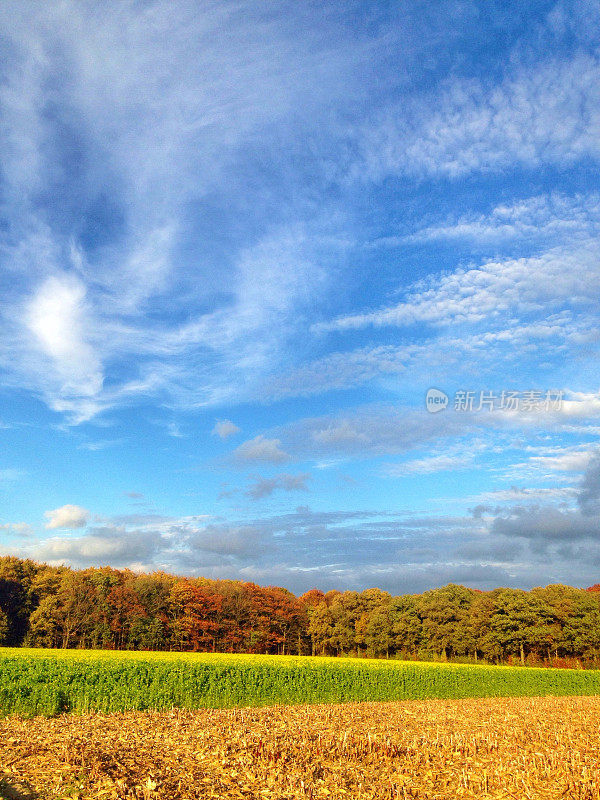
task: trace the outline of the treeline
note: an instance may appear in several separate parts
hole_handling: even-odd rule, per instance
[[[562,585],[552,585],[527,591],[503,588],[484,592],[453,584],[419,594],[394,596],[378,589],[324,593],[314,589],[299,597],[280,587],[263,587],[247,582],[180,577],[160,572],[140,574],[108,567],[80,570],[45,565],[8,556],[0,559],[0,644],[10,646],[198,651],[473,660],[501,663],[515,659],[524,663],[596,664],[600,659],[600,585],[584,590]]]

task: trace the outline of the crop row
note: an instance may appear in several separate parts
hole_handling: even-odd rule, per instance
[[[0,714],[43,715],[49,716],[68,711],[168,710],[175,707],[188,709],[308,703],[334,703],[354,701],[378,701],[407,699],[600,694],[600,671],[562,670],[388,661],[315,658],[307,657],[283,658],[263,656],[202,656],[171,654],[112,654],[76,651],[57,655],[42,651],[0,651]]]

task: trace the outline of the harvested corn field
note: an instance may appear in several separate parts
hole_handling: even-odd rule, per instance
[[[198,798],[412,798],[443,800],[454,798],[570,799],[597,800],[600,790],[600,699],[596,697],[406,701],[397,703],[295,706],[254,709],[149,712],[25,719],[13,717],[0,721],[0,796],[16,798],[116,798],[126,800],[190,800]]]

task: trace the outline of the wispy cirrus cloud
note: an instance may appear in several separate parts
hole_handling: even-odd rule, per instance
[[[82,565],[106,563],[288,584],[291,588],[362,586],[378,582],[397,591],[464,579],[482,585],[576,579],[592,571],[597,504],[594,448],[600,428],[597,364],[600,353],[600,200],[594,178],[600,158],[600,18],[596,4],[587,0],[488,7],[451,0],[429,13],[424,4],[221,2],[107,0],[102,12],[89,0],[29,5],[9,0],[0,5],[0,364],[3,406],[2,445],[7,468],[0,476],[12,520],[37,518],[41,529],[19,547],[32,557]],[[541,413],[489,412],[427,414],[423,396],[431,385],[453,394],[458,390],[564,390],[562,407]],[[21,498],[13,490],[13,463],[32,477]],[[273,513],[308,496],[320,509]],[[78,498],[83,506],[55,508],[41,521],[40,511],[66,498]],[[452,513],[425,514],[422,507],[452,502]],[[112,503],[114,513],[101,518],[83,512]],[[336,470],[342,466],[353,488],[342,493]],[[354,508],[337,511],[336,492]],[[391,496],[408,512],[390,511]],[[233,499],[215,509],[217,495]]]
[[[586,469],[597,450],[597,446],[593,444],[581,444],[572,446],[560,446],[540,448],[542,454],[530,456],[528,460],[521,465],[516,465],[516,469],[523,465],[537,471],[566,472],[580,472]]]
[[[206,7],[201,14],[187,4],[156,3],[142,11],[130,3],[111,4],[111,12],[100,18],[87,2],[18,10],[9,1],[0,14],[7,36],[4,78],[0,93],[3,120],[3,212],[10,234],[2,237],[0,253],[12,275],[0,306],[0,361],[10,382],[41,395],[51,408],[78,422],[141,397],[168,397],[171,403],[189,407],[223,400],[278,363],[297,324],[295,317],[326,276],[320,265],[319,240],[330,233],[326,211],[318,217],[304,205],[304,193],[286,209],[267,185],[255,199],[260,219],[239,230],[255,160],[264,148],[272,150],[274,172],[282,159],[281,140],[290,138],[290,122],[299,104],[314,113],[314,121],[325,119],[330,102],[351,95],[348,77],[365,56],[367,47],[341,19],[328,21],[338,27],[339,39],[334,45],[310,12],[301,30],[278,22],[277,15],[228,3]],[[205,231],[193,223],[192,207],[203,202],[231,233],[226,247],[204,247]],[[215,191],[227,184],[226,198]],[[186,303],[183,319],[175,310]]]
[[[480,511],[491,511],[495,508],[490,503],[496,503],[495,509],[501,503],[529,502],[543,500],[553,500],[562,501],[576,497],[578,493],[577,486],[567,486],[545,487],[512,486],[507,489],[499,489],[483,492],[473,497],[466,498],[467,501],[480,503],[477,507]]]
[[[422,90],[411,90],[400,114],[390,95],[382,99],[383,119],[374,120],[369,105],[356,102],[379,84],[376,56],[378,36],[362,37],[343,15],[305,13],[290,27],[277,16],[226,2],[195,14],[190,6],[157,2],[140,14],[124,2],[100,20],[87,3],[32,8],[15,19],[13,3],[5,4],[11,62],[0,96],[6,126],[3,144],[5,208],[11,234],[0,241],[1,258],[13,276],[0,309],[0,361],[12,386],[25,386],[77,423],[108,409],[149,397],[188,409],[258,397],[266,380],[276,380],[315,315],[315,297],[331,312],[332,275],[338,274],[356,237],[343,204],[315,202],[331,184],[351,196],[367,175],[374,183],[394,172],[456,175],[533,163],[569,163],[580,157],[596,158],[597,57],[585,51],[529,63],[516,52],[499,81],[449,78],[434,98]],[[564,281],[576,263],[591,272],[598,255],[595,246],[580,241],[578,251],[481,265],[410,295],[401,305],[324,320],[312,330],[352,330],[372,326],[476,322],[505,311],[519,291],[535,305],[557,302],[544,283],[580,298],[577,285]],[[427,237],[533,231],[544,214],[562,215],[564,234],[583,221],[574,199],[555,193],[545,206],[541,198],[495,207],[487,220],[471,213],[448,226],[433,225],[420,234]],[[210,237],[192,210],[201,206],[218,221],[226,247]],[[306,171],[301,171],[297,122],[311,144]],[[410,64],[430,39],[412,36],[403,51]],[[355,125],[341,124],[329,109],[344,108],[351,99]],[[261,191],[253,196],[254,224],[246,213],[248,192],[260,178]],[[598,202],[591,196],[577,195],[591,219]],[[547,35],[559,36],[549,18],[536,24]],[[535,295],[525,275],[539,274]],[[586,26],[578,22],[577,36],[585,38]],[[261,164],[271,163],[272,173],[264,175]],[[513,293],[499,291],[512,280]],[[335,163],[328,140],[336,143]]]

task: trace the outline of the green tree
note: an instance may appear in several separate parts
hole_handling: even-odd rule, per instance
[[[353,591],[346,591],[335,595],[329,607],[332,618],[332,631],[329,642],[336,655],[357,653],[356,630],[356,622],[364,611],[364,607],[357,592]]]
[[[4,611],[0,607],[0,646],[4,646],[7,642],[9,633],[9,624],[8,617]]]
[[[538,652],[551,646],[553,631],[551,623],[551,609],[540,597],[522,590],[510,589],[502,589],[495,595],[493,612],[490,621],[490,638],[501,650],[504,656],[517,655],[524,664],[527,652]]]
[[[418,609],[418,598],[413,595],[403,595],[392,598],[390,612],[393,642],[393,648],[398,652],[405,654],[411,654],[414,658],[423,642],[422,620]]]
[[[368,655],[375,656],[385,655],[387,658],[393,643],[391,614],[390,613],[392,597],[389,593],[376,588],[371,588],[360,593],[358,610],[362,612],[355,622],[355,639],[358,654],[361,655],[361,648],[365,649]]]
[[[475,646],[470,625],[470,609],[473,602],[474,592],[466,587],[454,584],[449,584],[443,588],[427,591],[421,596],[418,606],[420,615],[423,621],[422,626],[425,642],[429,644],[433,651],[445,658],[450,655],[463,655],[473,652]]]
[[[12,646],[18,646],[22,644],[27,634],[29,615],[33,609],[29,593],[31,585],[38,571],[38,565],[29,560],[23,560],[12,557],[0,557],[0,607],[6,617],[8,628],[5,638],[6,644]]]

